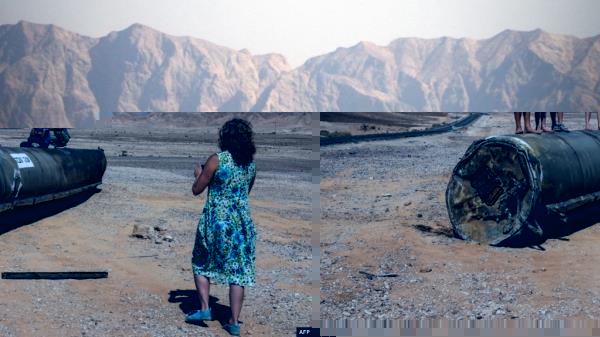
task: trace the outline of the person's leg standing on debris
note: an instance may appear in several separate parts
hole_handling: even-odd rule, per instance
[[[591,115],[592,117],[593,112],[585,112],[585,130],[590,130],[594,129],[590,126]],[[600,130],[600,112],[596,112],[598,123],[598,130]]]
[[[568,128],[564,125],[564,112],[551,112],[552,125],[552,129],[553,131],[562,132],[569,132]]]

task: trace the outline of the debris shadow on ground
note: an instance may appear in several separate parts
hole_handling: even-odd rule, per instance
[[[526,229],[519,235],[504,241],[499,246],[511,248],[531,248],[541,250],[545,250],[543,244],[548,240],[554,239],[556,240],[569,241],[568,236],[597,224],[600,223],[600,212],[597,212],[599,205],[595,203],[583,206],[576,212],[572,212],[566,215],[564,220],[554,217],[547,216],[542,218],[540,225],[543,231],[543,236],[537,235],[530,230]]]
[[[93,188],[77,194],[63,198],[28,206],[21,206],[0,213],[0,235],[4,234],[20,227],[28,225],[49,217],[53,216],[71,208],[75,207],[85,202],[95,194],[101,192],[101,189]]]

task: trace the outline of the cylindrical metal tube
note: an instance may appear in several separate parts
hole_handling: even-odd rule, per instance
[[[543,219],[552,213],[561,216],[582,206],[600,200],[600,132],[588,131],[574,131],[576,132],[538,135],[533,134],[489,137],[475,142],[469,148],[454,169],[446,193],[446,202],[450,218],[455,234],[462,238],[493,244],[497,244],[520,233],[527,227],[537,234],[542,234]]]
[[[32,204],[68,196],[98,185],[102,182],[102,178],[106,168],[106,159],[102,149],[94,150],[62,148],[52,149],[24,148],[10,148],[0,147],[0,211],[20,205]]]

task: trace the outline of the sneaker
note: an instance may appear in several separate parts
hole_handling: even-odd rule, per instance
[[[191,323],[201,321],[208,321],[212,320],[211,309],[209,308],[209,309],[204,311],[200,310],[195,310],[187,314],[186,317],[185,321],[189,323]]]
[[[552,131],[559,132],[563,131],[562,130],[560,126],[562,124],[557,124],[552,126]]]
[[[226,323],[223,327],[229,334],[235,336],[239,336],[240,334],[240,325],[238,324]]]
[[[560,131],[565,132],[570,132],[569,130],[564,124],[560,123],[561,124],[558,124],[559,129],[560,127]]]

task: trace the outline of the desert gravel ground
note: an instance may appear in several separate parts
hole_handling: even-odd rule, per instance
[[[215,131],[196,129],[155,129],[119,127],[72,131],[71,148],[104,148],[108,165],[99,193],[89,195],[85,202],[69,200],[35,208],[25,208],[2,215],[4,224],[0,229],[0,271],[109,271],[108,279],[51,281],[45,280],[0,280],[0,336],[228,336],[220,324],[228,318],[228,287],[223,285],[210,286],[218,321],[207,322],[207,327],[184,323],[184,314],[198,306],[190,264],[196,226],[206,196],[192,197],[191,190],[193,165],[217,150]],[[253,217],[257,226],[257,285],[248,289],[242,312],[242,336],[294,336],[296,326],[310,325],[311,303],[311,169],[316,163],[311,162],[311,136],[309,131],[284,134],[256,134],[258,176],[250,198]],[[28,134],[28,130],[1,130],[0,141],[1,146],[17,146]],[[145,232],[146,238],[131,237],[135,224]],[[15,219],[30,219],[18,226],[14,225]],[[48,214],[42,218],[34,214]]]
[[[445,205],[445,190],[453,168],[472,142],[482,137],[515,132],[511,113],[498,113],[485,116],[467,129],[441,135],[395,140],[329,146],[321,148],[321,223],[320,227],[321,249],[320,271],[321,279],[321,319],[449,319],[453,320],[504,319],[600,319],[600,225],[592,226],[561,239],[548,240],[539,247],[503,248],[462,241],[453,237]],[[566,125],[572,129],[583,129],[583,113],[566,116]],[[396,274],[396,277],[376,277],[369,279],[361,270],[373,274]]]

